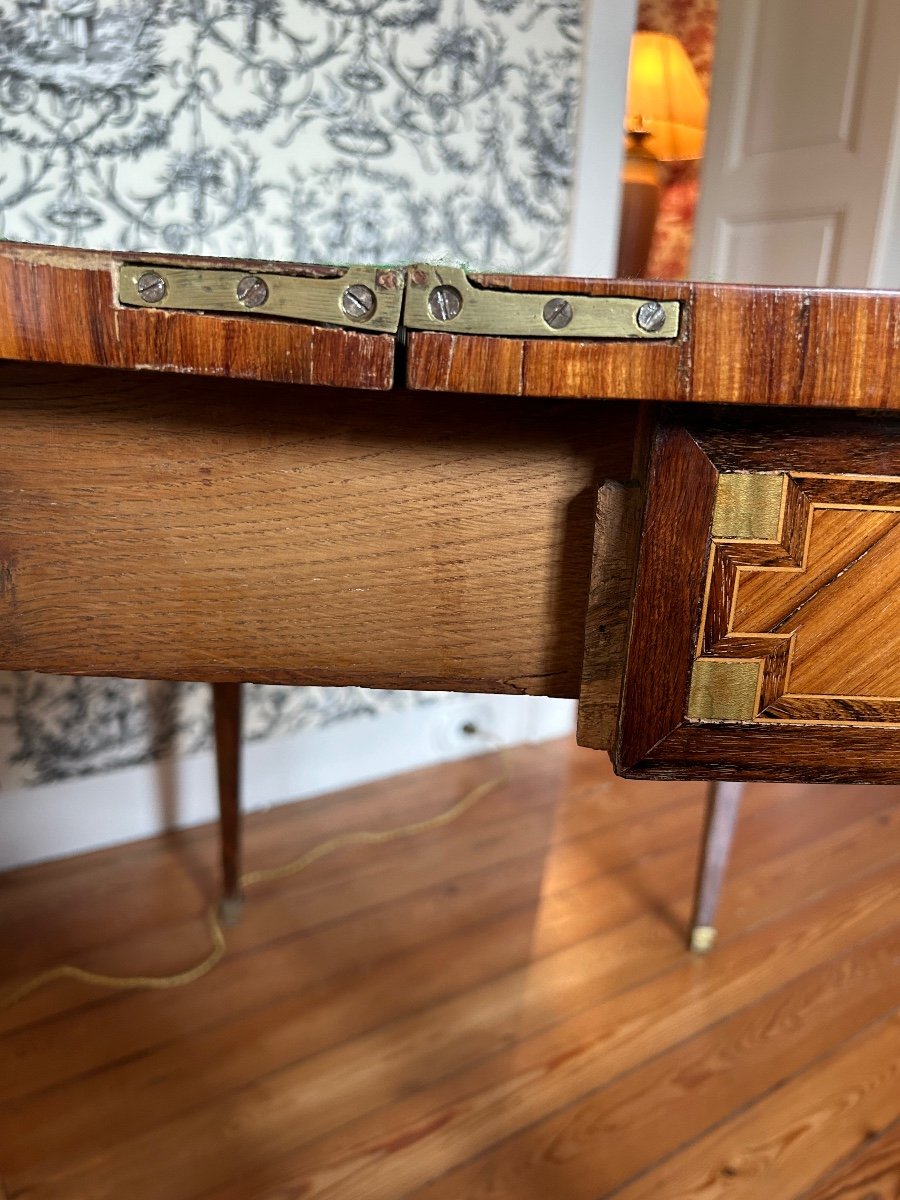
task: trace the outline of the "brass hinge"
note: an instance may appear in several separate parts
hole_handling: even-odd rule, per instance
[[[400,327],[405,277],[404,271],[357,265],[322,275],[306,276],[265,271],[256,272],[211,268],[196,268],[126,263],[119,268],[118,297],[120,304],[139,307],[272,316],[384,333],[396,333]]]
[[[461,268],[418,264],[408,269],[403,324],[408,329],[533,338],[622,339],[666,340],[678,337],[680,321],[679,301],[616,296],[586,296],[575,293],[521,292],[476,286]]]
[[[670,340],[679,336],[680,302],[623,296],[588,296],[569,292],[553,293],[502,290],[477,286],[461,268],[419,264],[405,270],[361,266],[322,269],[315,275],[127,263],[118,268],[118,301],[125,306],[272,316],[383,333],[396,333],[402,328],[493,336],[538,338]]]

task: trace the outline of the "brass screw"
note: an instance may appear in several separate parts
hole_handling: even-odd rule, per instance
[[[374,292],[365,284],[354,284],[345,289],[341,298],[341,307],[346,316],[351,319],[361,321],[367,320],[374,314],[376,306],[376,298]]]
[[[376,288],[383,290],[397,290],[402,287],[404,278],[403,274],[399,271],[391,269],[378,269],[375,274],[375,282]]]
[[[641,304],[636,313],[636,322],[642,331],[650,333],[658,332],[666,322],[666,314],[662,305],[657,300],[650,300]]]
[[[238,301],[248,308],[255,308],[265,303],[269,296],[269,289],[265,282],[257,276],[249,275],[242,278],[238,283],[236,289],[236,294]]]
[[[460,313],[463,303],[462,296],[458,289],[451,285],[441,284],[433,289],[428,298],[428,307],[432,317],[440,321],[448,321],[453,319]]]
[[[136,283],[136,289],[141,299],[148,303],[156,303],[163,299],[167,293],[167,285],[163,277],[156,272],[148,271],[141,274]]]
[[[555,298],[548,301],[544,306],[542,314],[544,322],[551,328],[558,330],[564,328],[570,324],[573,318],[573,308],[570,302],[562,298]]]

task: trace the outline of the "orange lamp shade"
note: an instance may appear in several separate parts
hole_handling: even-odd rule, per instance
[[[643,134],[642,145],[659,160],[684,160],[701,158],[703,151],[708,109],[708,99],[691,61],[680,41],[673,36],[654,32],[638,32],[633,37],[631,46],[626,111],[626,132]]]

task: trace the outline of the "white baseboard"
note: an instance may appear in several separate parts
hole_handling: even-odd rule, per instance
[[[244,749],[244,811],[251,811],[322,794],[416,768],[483,752],[484,741],[462,731],[469,721],[504,745],[543,740],[569,733],[574,725],[574,701],[524,697],[456,695],[428,705],[380,716],[355,718],[283,739],[250,743]],[[210,822],[217,818],[214,759],[211,751],[54,784],[14,790],[0,795],[0,869],[83,852],[159,834],[165,830]]]

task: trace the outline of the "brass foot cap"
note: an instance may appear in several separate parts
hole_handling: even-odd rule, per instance
[[[699,954],[705,954],[711,950],[716,939],[717,932],[714,926],[696,926],[691,930],[690,943],[690,948],[692,952]]]
[[[236,925],[239,921],[242,914],[243,906],[243,897],[237,896],[235,897],[225,897],[221,899],[219,907],[219,913],[220,919],[223,925],[230,926]]]

